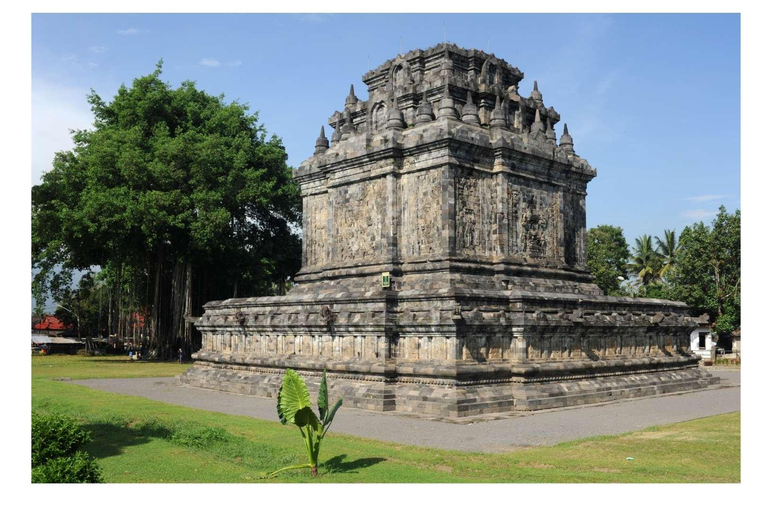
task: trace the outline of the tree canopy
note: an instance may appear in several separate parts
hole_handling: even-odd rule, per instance
[[[710,228],[699,222],[685,228],[680,235],[680,247],[676,265],[667,277],[669,288],[667,294],[669,298],[686,302],[697,315],[707,313],[714,322],[714,330],[719,333],[728,333],[740,326],[741,251],[740,246],[740,209],[729,215],[722,205]]]
[[[70,292],[72,271],[99,269],[111,288],[115,310],[129,308],[149,316],[151,346],[160,355],[172,353],[180,342],[188,345],[192,336],[188,318],[200,313],[202,303],[214,299],[251,294],[265,294],[283,291],[286,282],[300,267],[300,239],[292,227],[300,224],[300,194],[286,163],[287,155],[279,137],[268,135],[248,106],[205,93],[188,80],[175,89],[161,79],[162,61],[151,74],[135,79],[130,87],[122,85],[111,102],[104,101],[94,90],[88,97],[94,117],[94,129],[73,132],[74,149],[56,154],[52,167],[32,191],[32,217],[33,291],[38,302],[50,294],[61,297]]]
[[[595,277],[595,282],[607,295],[621,295],[621,281],[628,279],[628,262],[630,254],[622,228],[609,225],[601,225],[594,228],[589,229],[587,233],[587,260],[589,269]]]

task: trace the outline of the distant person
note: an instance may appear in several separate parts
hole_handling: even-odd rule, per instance
[[[181,364],[183,359],[183,352],[181,348],[179,348],[178,353],[179,364]]]

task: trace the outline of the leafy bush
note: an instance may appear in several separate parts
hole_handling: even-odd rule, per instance
[[[32,418],[32,482],[97,482],[101,481],[100,473],[98,467],[85,452],[77,450],[91,438],[72,418],[57,414],[45,415],[33,413]]]
[[[46,463],[32,468],[32,483],[97,483],[102,481],[100,469],[93,459],[87,453],[80,451],[76,451],[72,456],[58,457],[50,460]]]
[[[33,413],[32,418],[32,467],[44,464],[50,460],[59,457],[73,455],[81,445],[90,440],[89,434],[81,429],[79,425],[71,418],[59,414],[45,415]]]

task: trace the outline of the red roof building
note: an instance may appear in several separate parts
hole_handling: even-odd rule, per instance
[[[73,328],[72,324],[65,325],[63,322],[52,315],[45,315],[43,320],[33,325],[33,331],[50,331],[61,332],[69,330]]]

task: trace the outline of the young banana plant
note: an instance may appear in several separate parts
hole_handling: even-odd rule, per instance
[[[329,408],[328,394],[325,369],[323,373],[318,398],[318,406],[319,418],[312,410],[309,393],[306,384],[300,375],[291,369],[286,369],[277,399],[277,410],[279,418],[282,424],[290,423],[299,427],[307,452],[309,463],[291,466],[280,469],[269,474],[268,479],[283,471],[309,467],[313,476],[317,476],[318,457],[322,441],[329,429],[335,415],[342,403],[341,397],[333,407]]]

